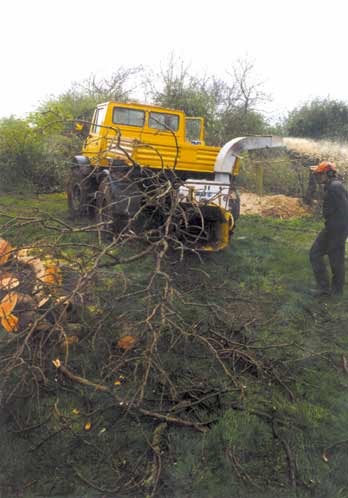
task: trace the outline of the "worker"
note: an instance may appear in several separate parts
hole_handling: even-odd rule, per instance
[[[342,183],[337,177],[337,170],[335,164],[331,162],[325,161],[310,168],[319,184],[323,185],[324,190],[323,203],[323,215],[325,222],[325,226],[319,233],[310,250],[310,259],[317,285],[317,289],[312,293],[316,296],[330,295],[341,295],[343,291],[345,276],[344,260],[345,256],[345,245],[348,234],[348,194]],[[330,277],[324,259],[325,254],[328,256],[332,275],[330,287]]]

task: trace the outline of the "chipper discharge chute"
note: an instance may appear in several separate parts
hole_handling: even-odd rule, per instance
[[[239,197],[234,183],[239,172],[240,153],[248,150],[283,146],[280,137],[264,136],[234,138],[221,148],[204,145],[204,118],[188,118],[183,112],[149,105],[109,102],[97,106],[80,156],[75,156],[68,185],[68,200],[71,217],[96,213],[98,225],[104,234],[124,234],[141,230],[149,238],[164,237],[175,246],[202,251],[217,251],[226,247],[239,215]]]

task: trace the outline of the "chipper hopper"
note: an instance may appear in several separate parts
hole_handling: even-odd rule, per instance
[[[278,147],[282,146],[282,139],[274,136],[260,136],[236,138],[225,144],[222,148],[204,145],[204,119],[188,117],[181,111],[146,105],[109,102],[97,106],[91,123],[77,122],[77,129],[87,134],[81,154],[74,158],[68,186],[68,200],[71,217],[91,215],[95,214],[101,234],[112,236],[141,231],[151,238],[165,236],[174,246],[201,251],[219,251],[227,246],[239,214],[239,197],[236,187],[236,178],[239,172],[240,154],[247,150]]]

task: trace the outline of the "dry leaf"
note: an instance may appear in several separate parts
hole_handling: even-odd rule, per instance
[[[43,276],[40,279],[45,283],[49,285],[59,285],[63,282],[62,281],[61,273],[57,265],[51,265],[46,268],[45,267],[45,272]]]
[[[44,296],[46,297],[42,297],[39,301],[37,306],[40,308],[41,307],[49,301],[50,297],[51,296]]]
[[[85,308],[91,313],[95,313],[99,310],[98,309],[96,306],[92,305],[89,305]]]
[[[59,359],[58,358],[52,361],[52,362],[56,368],[60,368],[61,367],[61,363]]]
[[[8,260],[11,254],[12,249],[13,249],[9,243],[4,239],[0,238],[0,265],[5,264]]]
[[[329,460],[325,452],[325,450],[322,455],[322,458],[325,463],[328,463],[329,461]]]
[[[23,249],[19,249],[16,254],[17,259],[26,258],[29,256],[29,249],[27,248],[21,248]]]
[[[73,414],[75,415],[79,415],[80,413],[81,412],[77,409],[75,407],[72,411]]]
[[[24,259],[26,259],[26,261],[25,262],[33,267],[34,270],[37,278],[40,279],[44,276],[45,272],[45,268],[43,263],[39,258],[29,257]]]
[[[18,331],[18,327],[19,319],[14,315],[12,314],[10,314],[6,316],[2,318],[1,319],[1,323],[3,327],[6,331],[10,333]]]
[[[77,336],[73,335],[74,336],[67,336],[65,339],[65,344],[68,345],[77,344],[79,342],[79,338]]]
[[[118,340],[117,345],[118,347],[127,351],[133,347],[136,341],[135,337],[130,335],[127,335]]]
[[[67,295],[63,295],[61,296],[55,297],[55,303],[58,304],[62,303],[67,304],[69,303],[68,297]]]
[[[36,324],[35,330],[38,332],[45,332],[49,330],[51,330],[52,326],[51,322],[50,322],[46,320],[43,320]]]
[[[0,289],[3,290],[10,290],[15,288],[19,286],[19,280],[12,274],[8,272],[2,272],[0,275]]]
[[[11,292],[6,295],[5,296],[0,303],[0,318],[5,318],[11,314],[17,303],[18,297],[18,296],[15,292]]]

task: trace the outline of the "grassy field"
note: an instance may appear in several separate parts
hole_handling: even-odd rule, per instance
[[[131,264],[110,265],[88,285],[87,299],[79,316],[82,324],[79,343],[70,347],[66,365],[74,375],[89,380],[90,385],[59,374],[52,365],[52,359],[64,356],[58,342],[51,338],[47,349],[30,347],[21,364],[8,374],[2,360],[4,401],[0,417],[1,423],[0,489],[3,496],[89,496],[188,498],[288,498],[293,497],[348,498],[347,466],[348,426],[347,404],[348,370],[346,357],[348,353],[348,291],[342,299],[314,300],[307,291],[314,285],[307,254],[321,223],[308,217],[289,220],[244,216],[240,220],[228,251],[200,256],[188,255],[180,262],[175,254],[167,257],[154,279],[155,256],[151,253]],[[37,244],[41,250],[53,253],[75,269],[89,267],[95,258],[97,243],[95,234],[78,230],[81,225],[68,221],[64,194],[27,197],[0,197],[1,234],[15,246]],[[25,338],[10,341],[4,332],[0,337],[0,356],[7,359]],[[121,351],[116,341],[127,334],[136,338],[136,347]],[[33,372],[37,351],[46,355],[40,364],[45,379],[42,383]],[[10,396],[22,375],[21,367],[26,371],[23,393]],[[136,254],[140,247],[122,247],[113,255]],[[152,284],[147,293],[142,292],[150,280]]]

